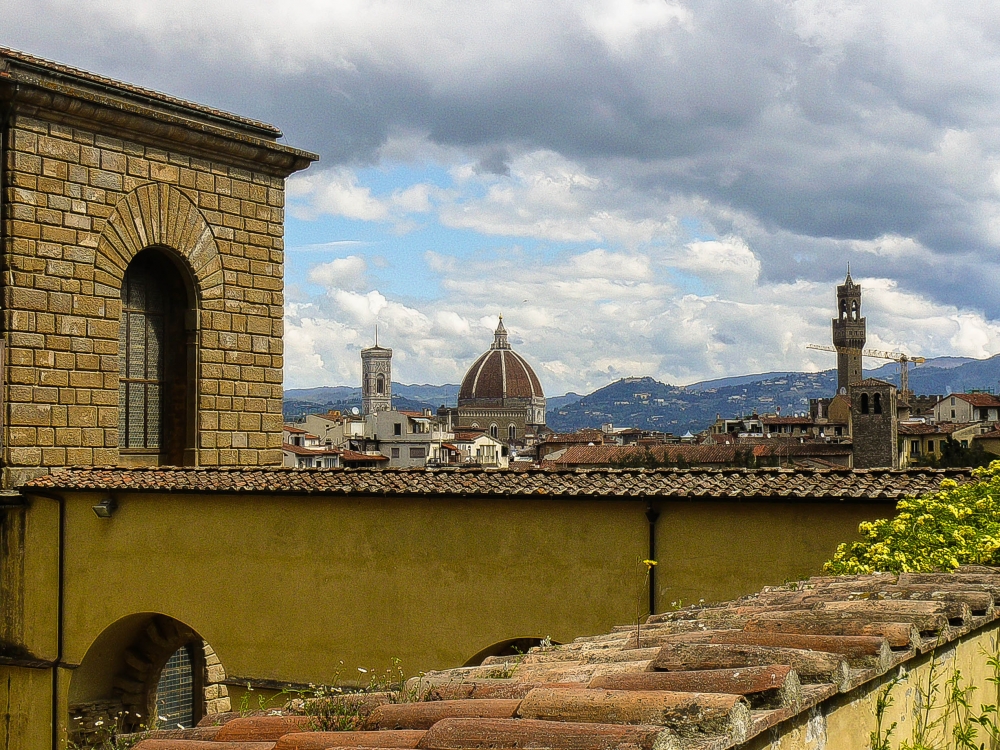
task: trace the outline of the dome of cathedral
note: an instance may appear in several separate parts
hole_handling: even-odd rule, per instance
[[[476,360],[463,379],[458,397],[459,405],[470,400],[493,400],[498,401],[515,398],[542,399],[544,395],[538,378],[529,364],[519,355],[510,348],[501,316],[500,321],[495,333],[495,339],[490,349]]]

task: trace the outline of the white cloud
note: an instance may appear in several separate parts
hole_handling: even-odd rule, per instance
[[[596,0],[582,4],[582,13],[585,24],[601,41],[617,54],[629,53],[642,35],[661,34],[671,26],[690,27],[694,15],[682,5],[659,0]]]
[[[688,242],[684,252],[674,259],[674,266],[694,273],[705,280],[710,280],[714,287],[738,294],[740,288],[755,285],[760,274],[761,263],[745,241],[737,237],[731,237],[721,240]]]
[[[309,273],[309,280],[316,284],[331,288],[356,289],[364,285],[366,280],[367,262],[361,257],[353,255],[314,266]]]
[[[870,345],[918,353],[981,356],[999,351],[1000,205],[1000,36],[1000,6],[971,0],[764,0],[750,4],[708,0],[515,0],[503,3],[289,0],[279,13],[265,0],[178,0],[162,3],[6,0],[0,43],[279,124],[292,144],[320,151],[322,163],[288,181],[288,221],[369,221],[365,240],[394,247],[352,246],[347,256],[305,270],[309,253],[289,253],[288,265],[324,288],[324,295],[288,304],[286,382],[292,385],[357,381],[357,350],[371,340],[376,320],[393,342],[401,378],[455,382],[488,342],[495,314],[503,310],[518,347],[536,363],[550,393],[594,387],[619,374],[648,374],[678,382],[759,370],[831,366],[833,361],[802,347],[828,341],[834,289],[848,263],[864,286]],[[442,294],[423,300],[378,281],[399,254],[426,265]],[[412,172],[405,184],[358,175],[388,175],[397,164]],[[470,247],[496,247],[498,238],[528,247],[474,254]],[[438,232],[433,242],[408,242],[427,226]]]
[[[324,214],[368,221],[385,220],[390,212],[383,202],[373,197],[370,189],[359,185],[354,171],[344,168],[339,169],[310,171],[293,177],[288,181],[287,188],[291,213],[298,218],[310,220]]]

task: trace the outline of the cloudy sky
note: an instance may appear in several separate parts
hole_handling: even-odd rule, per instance
[[[321,161],[290,181],[286,231],[286,387],[358,383],[359,349],[371,343],[376,322],[381,342],[394,348],[394,379],[404,382],[456,382],[489,341],[501,311],[515,347],[535,364],[547,393],[587,392],[622,376],[650,375],[673,384],[764,370],[831,368],[833,355],[804,349],[809,342],[829,343],[835,289],[847,267],[864,287],[870,346],[929,356],[990,356],[1000,350],[1000,5],[994,2],[899,0],[483,0],[194,1],[0,0],[0,44],[275,123],[290,144],[321,154]]]

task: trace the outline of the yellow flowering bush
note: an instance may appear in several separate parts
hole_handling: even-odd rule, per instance
[[[897,515],[893,518],[860,523],[861,541],[840,544],[832,560],[825,563],[824,570],[834,574],[869,574],[875,572],[911,572],[950,571],[963,564],[1000,565],[1000,459],[973,471],[974,481],[960,486],[952,480],[944,480],[939,490],[921,497],[903,499],[896,505]]]

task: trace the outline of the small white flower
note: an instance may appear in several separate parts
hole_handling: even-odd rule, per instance
[[[363,674],[367,673],[368,670],[364,668],[360,667],[358,667],[358,672],[362,673]]]

